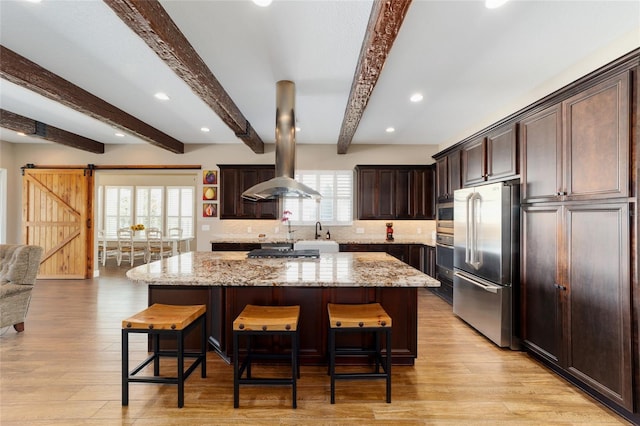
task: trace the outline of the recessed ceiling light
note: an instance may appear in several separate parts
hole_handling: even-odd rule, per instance
[[[117,132],[113,134],[117,137],[125,137],[125,134],[120,132]]]
[[[16,131],[17,135],[21,136],[25,136],[27,135],[23,132],[17,132]]]
[[[41,3],[42,0],[24,0],[31,3]]]
[[[200,130],[205,133],[210,132],[210,129],[207,127],[201,127]]]
[[[165,101],[170,99],[168,95],[167,94],[162,92],[159,92],[155,94],[154,97],[160,100],[161,100]]]
[[[388,133],[391,133],[395,131],[395,128],[391,127],[388,127],[384,130]]]
[[[412,95],[411,94],[410,101],[415,103],[423,100],[423,95],[420,93],[416,93]]]
[[[265,7],[269,6],[272,2],[272,0],[253,0],[254,4],[255,4],[261,7]]]
[[[300,132],[301,130],[301,128],[299,127],[295,127],[296,132]]]
[[[485,7],[489,9],[494,9],[499,7],[505,4],[508,0],[485,0]]]

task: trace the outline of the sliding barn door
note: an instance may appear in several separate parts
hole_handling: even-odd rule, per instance
[[[93,233],[91,229],[93,178],[91,169],[24,169],[23,186],[23,207],[24,241],[28,244],[41,245],[45,251],[39,272],[38,278],[57,279],[84,279],[92,276],[93,254]]]

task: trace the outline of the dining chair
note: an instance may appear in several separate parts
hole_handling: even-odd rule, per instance
[[[118,248],[115,244],[107,242],[105,230],[98,230],[98,259],[102,266],[105,266],[107,257],[112,257],[117,258]]]
[[[146,263],[150,262],[152,257],[155,256],[159,259],[161,259],[165,256],[171,256],[171,248],[165,247],[165,243],[163,240],[163,235],[161,230],[157,228],[148,228],[146,231],[146,244],[147,242],[145,258]]]
[[[136,246],[134,240],[134,232],[129,228],[120,228],[117,232],[117,239],[118,243],[117,254],[117,265],[120,266],[124,256],[128,257],[131,266],[133,266],[135,257],[139,257],[146,258],[146,247],[142,246]]]
[[[168,237],[181,239],[183,234],[183,232],[182,228],[177,227],[173,227],[168,229]],[[177,249],[178,255],[182,253],[181,241],[177,241]],[[186,243],[186,251],[190,251],[189,242],[188,240]]]

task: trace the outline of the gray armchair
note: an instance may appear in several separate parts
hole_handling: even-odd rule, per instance
[[[35,283],[43,252],[43,247],[31,245],[0,245],[0,329],[12,325],[18,333],[24,331],[24,323],[31,297],[31,292]]]

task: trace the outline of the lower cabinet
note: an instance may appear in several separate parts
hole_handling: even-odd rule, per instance
[[[523,343],[526,348],[558,368],[562,373],[588,392],[595,392],[629,411],[633,410],[633,383],[631,294],[629,205],[624,203],[535,205],[522,207],[522,253],[521,276]]]

